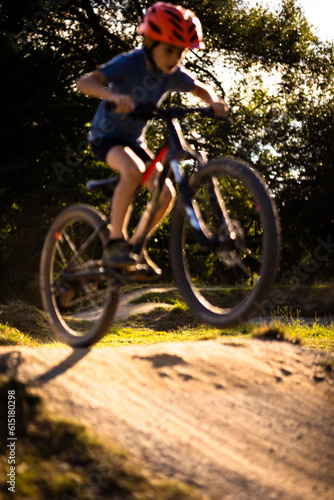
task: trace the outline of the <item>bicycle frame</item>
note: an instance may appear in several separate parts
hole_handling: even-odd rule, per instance
[[[233,232],[220,236],[219,239],[208,237],[205,233],[205,225],[202,220],[201,214],[195,208],[192,201],[187,168],[181,169],[179,159],[195,159],[201,167],[204,163],[203,157],[197,152],[193,150],[184,138],[180,125],[175,119],[191,112],[199,112],[207,116],[213,116],[211,108],[182,108],[174,107],[167,110],[155,108],[153,114],[164,119],[167,125],[168,135],[168,139],[167,144],[162,147],[148,168],[142,179],[141,184],[144,184],[155,168],[158,162],[162,163],[163,167],[162,171],[158,173],[150,200],[147,205],[146,210],[138,226],[136,242],[134,246],[134,251],[139,254],[141,251],[148,235],[149,228],[159,201],[160,195],[169,172],[172,171],[176,183],[179,187],[185,209],[195,233],[198,243],[202,246],[215,247],[219,246],[222,249],[230,249],[233,244]],[[213,181],[210,192],[210,196],[214,197],[216,207],[218,211],[222,226],[228,230],[229,226],[227,215],[221,195],[216,190]]]
[[[101,339],[114,320],[122,287],[130,281],[150,280],[141,254],[147,241],[167,177],[171,176],[180,196],[172,221],[170,239],[171,270],[178,290],[191,311],[202,321],[217,328],[227,328],[238,325],[255,312],[267,297],[275,278],[279,256],[279,225],[275,206],[261,176],[246,163],[233,158],[221,157],[205,162],[200,154],[192,150],[183,137],[181,128],[176,119],[196,111],[204,115],[211,116],[204,108],[185,109],[181,108],[157,109],[151,107],[151,115],[141,119],[149,119],[155,116],[163,118],[168,126],[168,143],[162,147],[143,176],[143,184],[154,171],[155,179],[150,199],[136,230],[135,251],[139,258],[131,267],[116,269],[103,260],[103,250],[110,236],[108,218],[89,204],[76,204],[63,210],[50,227],[44,243],[41,257],[40,280],[43,305],[52,328],[60,339],[73,346],[89,346]],[[100,190],[110,202],[119,178],[113,177],[100,181],[89,181],[86,186],[89,191]],[[193,159],[196,163],[194,170],[187,161],[184,165],[180,159]],[[229,284],[237,287],[237,294],[229,293]],[[162,162],[162,168],[157,168],[157,162]],[[197,172],[190,176],[192,170]]]

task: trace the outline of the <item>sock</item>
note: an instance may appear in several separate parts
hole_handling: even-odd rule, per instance
[[[124,238],[114,238],[116,239],[109,238],[106,245],[107,247],[112,245],[116,243],[120,243],[125,241]]]

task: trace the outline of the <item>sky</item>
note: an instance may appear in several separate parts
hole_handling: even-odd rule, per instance
[[[334,0],[297,0],[297,2],[303,10],[308,22],[316,28],[317,34],[322,41],[334,41]],[[251,5],[258,3],[269,7],[273,6],[273,10],[282,3],[280,0],[244,0]]]

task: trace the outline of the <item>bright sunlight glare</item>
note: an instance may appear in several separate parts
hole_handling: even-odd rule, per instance
[[[334,13],[334,4],[333,0],[297,0],[297,4],[301,7],[308,21],[314,28],[315,33],[317,34],[322,41],[334,41],[334,27],[333,23]],[[245,3],[252,7],[259,4],[269,8],[274,11],[280,8],[282,3],[281,0],[244,0]]]

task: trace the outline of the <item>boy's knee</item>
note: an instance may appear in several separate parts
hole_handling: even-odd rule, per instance
[[[125,168],[125,165],[121,172],[121,178],[129,185],[139,185],[142,177],[142,174],[138,168],[136,164],[129,163]]]
[[[128,177],[130,177],[138,183],[140,183],[141,179],[143,174],[142,173],[136,164],[132,164],[127,173]]]
[[[118,145],[110,149],[107,155],[106,160],[107,165],[113,170],[115,170],[120,173],[121,178],[127,181],[131,185],[139,185],[142,175],[145,171],[145,165],[143,161],[129,148]]]

